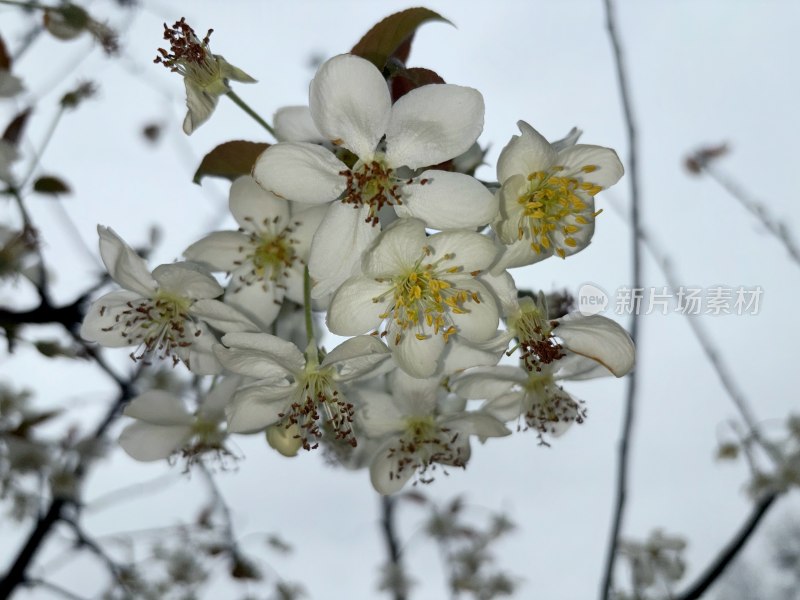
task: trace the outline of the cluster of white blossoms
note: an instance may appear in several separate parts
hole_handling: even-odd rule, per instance
[[[268,443],[287,456],[322,446],[348,467],[368,467],[373,485],[382,495],[397,492],[409,481],[429,482],[438,468],[464,467],[470,458],[471,441],[504,436],[531,429],[542,443],[586,418],[586,406],[563,389],[562,382],[605,375],[624,376],[634,365],[634,349],[628,334],[613,321],[599,315],[553,314],[543,296],[519,294],[510,270],[553,257],[566,258],[589,245],[597,214],[593,197],[620,179],[623,169],[613,149],[577,144],[578,132],[551,144],[525,121],[499,156],[496,185],[484,183],[472,175],[484,118],[484,101],[477,89],[447,84],[424,84],[394,99],[384,76],[371,62],[354,55],[338,55],[323,64],[310,84],[309,106],[281,108],[274,121],[279,142],[267,148],[256,161],[251,175],[238,178],[230,189],[230,210],[240,229],[211,233],[185,250],[186,262],[161,265],[151,273],[141,258],[110,229],[99,227],[101,255],[113,280],[124,288],[97,299],[83,323],[82,336],[107,346],[132,346],[134,360],[162,358],[184,363],[193,374],[217,376],[207,395],[190,411],[181,398],[150,390],[130,402],[125,414],[138,420],[123,432],[121,444],[137,460],[225,451],[226,435],[266,431]],[[207,49],[189,29],[184,56],[163,55],[186,77],[190,130],[206,119],[229,79],[250,80]],[[319,344],[312,312],[324,315],[329,332],[349,339],[325,351]],[[289,312],[305,310],[306,338],[286,326]]]

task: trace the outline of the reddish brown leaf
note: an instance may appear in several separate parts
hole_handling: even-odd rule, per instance
[[[397,101],[398,99],[414,89],[429,84],[441,84],[446,82],[438,74],[431,70],[423,68],[400,69],[390,77],[390,89],[393,102]]]
[[[43,176],[34,181],[33,190],[39,193],[54,195],[71,192],[69,187],[62,179],[52,176]]]
[[[437,13],[429,9],[418,7],[408,9],[391,15],[382,20],[369,30],[353,48],[350,53],[366,59],[382,70],[391,56],[396,56],[401,62],[405,62],[410,51],[411,38],[418,27],[428,21],[442,21],[449,24],[453,24]]]
[[[216,147],[204,157],[193,178],[193,183],[200,184],[203,177],[208,176],[225,178],[232,180],[251,173],[253,165],[260,154],[269,147],[269,144],[238,140],[224,143]]]
[[[27,108],[18,114],[9,124],[6,128],[3,134],[2,139],[16,146],[21,138],[26,122],[32,111],[32,108]]]

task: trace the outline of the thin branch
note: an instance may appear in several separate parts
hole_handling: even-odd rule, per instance
[[[31,587],[40,587],[55,593],[68,600],[86,600],[85,598],[74,593],[62,587],[48,581],[41,579],[35,579],[31,578],[26,582],[26,586]]]
[[[382,513],[381,524],[384,539],[389,557],[389,563],[398,575],[403,572],[401,553],[395,529],[394,514],[396,499],[390,496],[381,496],[381,509]],[[406,600],[406,596],[402,587],[396,586],[393,590],[394,596],[394,600]]]
[[[72,529],[79,547],[85,548],[99,558],[105,565],[117,584],[129,594],[130,589],[126,581],[126,571],[125,567],[120,565],[110,556],[105,551],[98,542],[91,538],[75,520],[62,517],[62,520]]]
[[[696,600],[702,597],[706,590],[719,578],[745,545],[763,518],[774,504],[779,494],[769,494],[760,501],[756,505],[746,521],[727,545],[700,576],[696,582],[690,586],[688,590],[676,598],[676,600]]]
[[[30,534],[5,575],[0,580],[0,600],[4,600],[10,597],[17,587],[27,581],[27,571],[35,556],[56,523],[62,520],[64,508],[73,504],[73,500],[65,497],[54,497],[44,515],[39,518],[33,530]],[[99,440],[103,438],[108,428],[120,414],[122,408],[132,396],[133,382],[141,371],[138,371],[129,382],[123,382],[119,395],[93,433],[93,439]],[[75,480],[80,482],[85,475],[89,465],[88,461],[82,461],[76,467],[74,473]]]
[[[760,222],[770,234],[782,244],[796,266],[800,266],[800,248],[785,223],[778,220],[770,213],[765,205],[755,199],[737,183],[711,165],[708,159],[703,160],[699,155],[692,158],[697,168],[708,176],[727,192]]]
[[[732,370],[728,368],[715,344],[700,320],[688,312],[682,312],[686,317],[691,330],[701,347],[724,389],[738,411],[742,419],[747,426],[751,436],[774,461],[780,461],[780,456],[772,445],[760,435],[757,425],[758,421],[744,393],[737,384]],[[645,248],[658,265],[666,280],[667,285],[673,292],[679,289],[678,280],[666,253],[659,246],[653,234],[640,224],[637,234]],[[615,204],[609,204],[624,220],[625,217]]]
[[[612,49],[617,76],[618,87],[623,111],[629,153],[627,171],[630,194],[631,245],[632,249],[631,282],[634,289],[641,287],[642,274],[641,241],[637,233],[640,227],[640,208],[637,135],[621,43],[617,31],[612,0],[604,0],[606,26]],[[618,541],[622,525],[627,495],[629,462],[629,447],[632,433],[637,385],[637,369],[628,375],[624,417],[618,457],[616,495],[612,527],[609,538],[605,569],[601,590],[601,598],[608,600],[612,588]],[[639,353],[638,343],[639,337],[639,318],[638,311],[633,311],[629,334]]]

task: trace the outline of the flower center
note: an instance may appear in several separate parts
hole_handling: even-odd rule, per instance
[[[323,434],[321,425],[326,424],[330,427],[336,438],[356,447],[357,443],[352,427],[354,416],[354,405],[346,400],[339,392],[333,378],[334,369],[330,367],[319,369],[313,364],[308,364],[302,380],[298,382],[297,391],[288,411],[279,415],[288,430],[294,424],[300,429],[295,438],[300,439],[304,449],[309,450],[316,449]]]
[[[556,424],[576,422],[581,425],[587,416],[587,412],[582,401],[573,398],[555,383],[552,373],[531,373],[528,380],[524,386],[528,399],[532,399],[530,407],[524,415],[525,423],[528,428],[536,430],[539,435],[540,444],[548,445],[541,436],[546,433],[557,433]]]
[[[528,238],[532,249],[538,254],[553,249],[560,257],[565,258],[567,251],[575,249],[579,243],[573,236],[592,221],[601,211],[592,211],[585,199],[587,195],[593,197],[602,190],[601,186],[572,177],[565,177],[557,174],[565,168],[562,166],[555,166],[546,171],[538,171],[528,175],[528,189],[517,200],[522,207],[522,211],[518,225],[518,239]],[[598,168],[594,165],[586,165],[580,169],[585,173],[591,173]]]
[[[338,174],[346,178],[347,186],[341,202],[351,204],[358,208],[369,205],[369,213],[366,221],[374,226],[378,224],[379,220],[378,214],[381,208],[386,205],[392,206],[402,204],[402,193],[400,180],[393,176],[394,170],[385,165],[381,159],[363,163],[359,161],[352,170],[343,170]]]
[[[181,18],[170,29],[164,24],[164,39],[170,42],[170,52],[162,48],[157,49],[159,54],[153,62],[162,64],[168,69],[194,81],[203,88],[220,81],[220,70],[218,62],[209,49],[209,40],[213,29],[209,29],[205,37],[201,41],[197,36],[192,28],[185,22],[185,18]]]
[[[435,262],[423,264],[424,258],[433,254],[433,249],[425,245],[422,255],[410,269],[392,279],[394,285],[387,293],[393,293],[394,301],[389,310],[379,317],[392,319],[400,330],[416,329],[415,335],[419,341],[430,337],[423,332],[423,325],[433,329],[434,335],[442,334],[445,342],[458,331],[450,318],[450,314],[464,314],[470,311],[464,306],[470,302],[480,303],[480,298],[477,292],[458,288],[445,278],[449,275],[463,272],[463,267],[459,265],[446,266],[456,257],[453,253],[446,254]],[[397,333],[394,344],[399,344],[403,334]],[[378,303],[383,296],[372,299]]]
[[[535,304],[530,298],[520,300],[520,312],[509,318],[509,327],[515,334],[518,340],[518,345],[511,352],[519,348],[521,358],[526,369],[530,372],[542,372],[541,364],[549,364],[565,356],[562,347],[553,336],[554,322],[547,320],[547,306]]]
[[[153,298],[144,298],[137,303],[127,302],[127,308],[118,315],[114,324],[103,330],[108,331],[121,328],[121,336],[129,340],[131,345],[138,344],[139,348],[130,354],[134,360],[141,360],[154,353],[160,353],[161,359],[171,356],[175,365],[179,360],[176,351],[191,345],[191,338],[201,334],[201,330],[191,327],[187,336],[187,326],[192,324],[188,311],[192,303],[190,299],[159,290]],[[106,308],[101,308],[102,315]]]
[[[388,451],[388,458],[396,458],[396,471],[391,471],[389,475],[390,479],[399,478],[402,472],[409,468],[418,472],[418,481],[429,484],[434,478],[425,476],[429,468],[434,467],[438,463],[460,467],[464,467],[466,458],[463,446],[456,443],[459,436],[458,432],[453,433],[451,429],[437,425],[434,415],[409,417],[405,419],[405,430],[397,445],[392,447]]]

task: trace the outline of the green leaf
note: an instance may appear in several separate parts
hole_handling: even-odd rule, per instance
[[[33,190],[42,194],[50,194],[55,195],[63,193],[70,193],[71,190],[67,184],[59,178],[52,176],[43,176],[34,181]]]
[[[408,47],[402,48],[404,43],[410,40],[419,26],[426,22],[433,21],[441,21],[452,25],[452,23],[437,13],[427,8],[418,7],[408,9],[391,15],[382,20],[369,30],[353,48],[350,53],[366,59],[382,70],[388,61],[397,51],[403,49],[403,54],[408,55]]]
[[[204,157],[193,178],[193,183],[200,184],[203,177],[207,176],[227,178],[233,180],[241,176],[250,174],[256,160],[261,153],[268,148],[269,144],[238,140],[224,143],[216,147]]]

